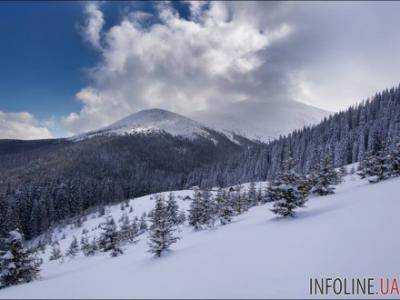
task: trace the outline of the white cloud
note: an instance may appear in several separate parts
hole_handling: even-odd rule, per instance
[[[104,24],[104,18],[98,2],[91,2],[85,6],[85,12],[87,16],[87,21],[83,29],[84,35],[88,42],[92,44],[96,49],[101,49],[101,31]]]
[[[4,112],[0,111],[0,139],[35,139],[52,138],[52,134],[46,127],[41,125],[35,118],[33,115],[27,112],[12,113]]]
[[[277,26],[273,30],[258,26],[251,18],[245,18],[236,13],[232,5],[225,2],[211,2],[207,5],[195,2],[189,4],[192,16],[188,19],[183,18],[169,5],[163,2],[157,5],[157,22],[150,26],[142,21],[150,18],[149,14],[138,12],[127,14],[119,23],[105,32],[99,32],[103,25],[103,18],[98,6],[89,5],[91,13],[87,14],[88,18],[85,33],[87,39],[97,49],[101,50],[102,62],[91,71],[92,84],[77,93],[77,99],[84,104],[82,110],[63,118],[62,123],[70,132],[75,133],[97,128],[108,124],[133,112],[146,108],[159,107],[183,113],[215,106],[222,102],[243,100],[249,97],[248,91],[253,91],[255,86],[260,84],[260,79],[254,77],[255,72],[263,68],[268,68],[265,59],[265,53],[271,45],[289,35],[291,31],[290,26],[283,22]]]

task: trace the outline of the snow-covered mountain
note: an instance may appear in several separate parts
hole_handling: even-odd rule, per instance
[[[251,139],[256,139],[264,142],[289,133],[296,129],[299,129],[306,125],[316,124],[330,113],[315,107],[294,101],[276,100],[270,100],[268,101],[243,101],[227,105],[218,109],[194,112],[189,115],[189,117],[204,124],[209,127],[222,131],[233,132]]]
[[[76,137],[73,139],[84,139],[90,137],[101,135],[125,135],[161,133],[164,132],[172,135],[193,139],[200,137],[213,140],[216,143],[218,139],[215,135],[222,135],[227,138],[236,143],[240,143],[241,141],[240,137],[236,139],[234,135],[228,132],[216,132],[216,130],[208,128],[204,125],[176,113],[161,109],[146,109],[130,115],[106,127],[83,134]]]
[[[142,234],[136,244],[125,245],[123,256],[113,258],[107,253],[99,252],[91,257],[84,257],[81,252],[76,258],[66,258],[63,263],[48,260],[50,248],[40,255],[44,260],[40,280],[0,290],[0,299],[43,298],[237,298],[309,298],[309,278],[325,278],[329,277],[356,278],[375,277],[375,291],[379,288],[378,278],[398,275],[400,239],[393,236],[400,225],[398,193],[400,178],[394,178],[381,183],[371,184],[355,175],[348,175],[333,195],[311,198],[294,219],[278,219],[269,211],[270,204],[255,207],[234,219],[233,223],[208,230],[195,231],[186,224],[181,227],[179,234],[181,238],[166,256],[156,259],[148,252],[148,234]],[[90,238],[100,234],[98,225],[104,220],[92,213],[80,228],[69,226],[54,230],[54,237],[58,238],[66,238],[59,241],[64,252],[75,235],[79,241],[84,227],[88,230]],[[129,201],[134,210],[129,213],[130,219],[154,208],[154,198],[149,195]],[[192,196],[192,190],[174,192],[181,210],[188,210],[190,202],[184,196]],[[119,204],[106,208],[117,221],[127,210],[121,211]],[[334,293],[324,297],[333,298]],[[383,296],[374,294],[372,298]],[[391,294],[392,298],[399,295]],[[358,295],[349,295],[353,298]]]

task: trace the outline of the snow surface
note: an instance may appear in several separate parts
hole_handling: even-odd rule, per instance
[[[207,137],[210,135],[205,126],[188,118],[175,113],[160,109],[150,109],[146,110],[143,110],[128,116],[108,126],[98,130],[89,132],[74,138],[79,139],[98,135],[111,134],[116,134],[120,135],[129,134],[145,133],[160,132],[164,131],[174,136],[181,136],[192,139],[200,136]]]
[[[194,112],[189,115],[190,118],[216,130],[226,132],[233,132],[251,139],[254,139],[266,142],[282,135],[288,134],[294,130],[299,129],[306,125],[316,124],[330,113],[309,105],[294,101],[286,101],[278,99],[265,101],[242,101],[228,105],[217,110],[215,109]]]
[[[218,226],[214,229],[195,232],[187,225],[183,226],[179,234],[181,238],[170,253],[158,259],[152,257],[148,250],[146,235],[142,235],[138,244],[126,246],[124,255],[114,258],[103,252],[88,258],[81,255],[73,259],[66,259],[64,263],[47,262],[48,253],[44,254],[45,263],[42,267],[41,279],[31,283],[0,290],[0,298],[271,298],[308,298],[308,281],[310,277],[345,277],[398,276],[400,262],[400,239],[396,236],[400,227],[398,191],[400,187],[400,178],[394,178],[381,183],[371,184],[361,180],[355,175],[348,175],[344,183],[338,186],[334,195],[311,198],[303,209],[299,210],[297,217],[290,219],[277,218],[269,210],[271,204],[255,207],[248,212],[235,218],[233,223],[225,226]],[[136,215],[151,209],[155,203],[150,195],[130,201]],[[82,225],[93,235],[98,234],[96,227],[102,220],[93,216]],[[60,243],[64,250],[69,244],[73,235],[79,236],[82,229],[66,228],[67,238]],[[114,218],[118,219],[122,212],[118,205],[109,208]],[[187,209],[191,202],[178,199],[181,209]],[[192,194],[191,190],[175,192],[180,198]]]

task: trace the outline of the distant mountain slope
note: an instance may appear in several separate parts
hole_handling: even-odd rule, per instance
[[[285,101],[271,100],[266,102],[256,101],[244,101],[227,105],[219,110],[196,111],[189,115],[191,118],[217,130],[223,131],[234,132],[245,137],[262,141],[268,141],[272,139],[289,133],[296,129],[299,129],[306,125],[317,123],[330,114],[329,112],[295,101]]]
[[[162,109],[150,109],[137,112],[126,117],[106,127],[83,134],[79,135],[74,138],[76,140],[84,139],[90,137],[102,135],[120,135],[151,134],[164,132],[176,137],[180,137],[187,138],[192,140],[201,137],[216,142],[221,138],[225,137],[236,143],[240,143],[244,141],[244,139],[226,132],[218,132],[214,129],[211,129],[200,123],[178,114]]]
[[[20,141],[6,140],[0,141],[0,235],[13,225],[13,220],[18,220],[21,229],[30,239],[50,226],[62,220],[76,215],[96,205],[113,202],[154,192],[187,187],[189,182],[195,185],[200,183],[197,178],[189,177],[190,173],[196,169],[213,164],[257,144],[245,138],[232,134],[226,134],[207,128],[196,122],[176,114],[160,110],[150,110],[137,113],[108,127],[70,139],[41,141]]]

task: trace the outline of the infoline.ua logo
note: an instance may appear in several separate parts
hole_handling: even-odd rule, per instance
[[[364,278],[309,278],[309,294],[313,296],[354,296],[361,295],[392,296],[400,296],[399,280],[398,277],[382,277],[378,278],[374,277],[366,277]]]

